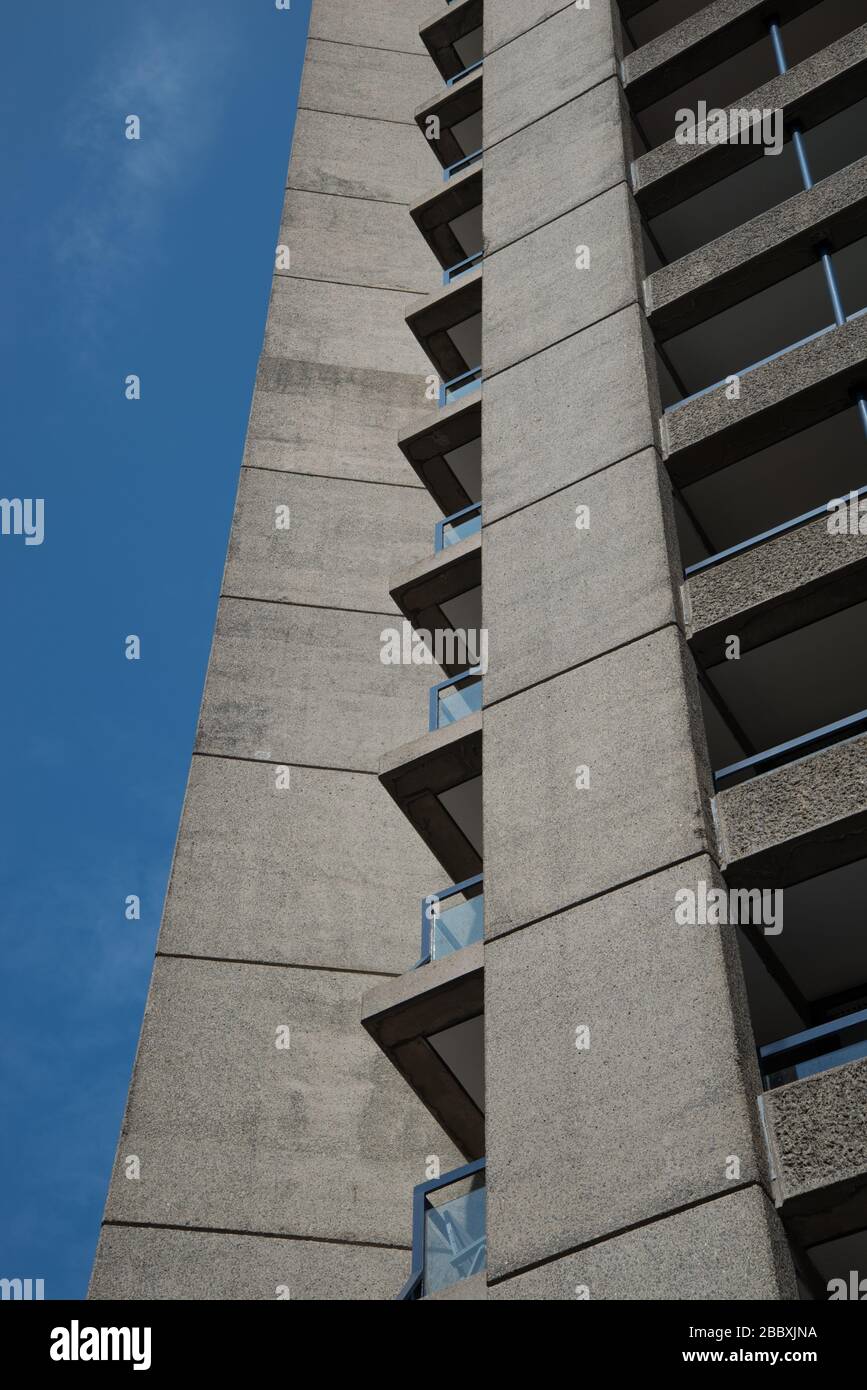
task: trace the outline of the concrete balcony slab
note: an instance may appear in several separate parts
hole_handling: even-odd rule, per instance
[[[469,1161],[484,1156],[484,1113],[430,1040],[440,1034],[481,1017],[484,1005],[483,990],[484,944],[480,942],[372,988],[364,995],[361,1023]]]

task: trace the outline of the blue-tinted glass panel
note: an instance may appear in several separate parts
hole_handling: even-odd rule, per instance
[[[439,959],[482,939],[484,934],[484,916],[483,897],[480,893],[475,897],[449,907],[445,907],[432,916],[431,947],[431,959]]]
[[[486,1188],[481,1185],[463,1195],[427,1210],[425,1219],[424,1293],[428,1295],[442,1290],[483,1270],[486,1265]]]
[[[437,708],[437,727],[442,728],[480,710],[482,706],[482,681],[477,679],[474,683],[465,685],[461,688],[447,687],[439,693]]]

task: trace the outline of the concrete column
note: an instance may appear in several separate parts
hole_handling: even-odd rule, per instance
[[[777,1298],[793,1296],[792,1268],[771,1200],[756,1102],[759,1086],[734,934],[723,928],[675,924],[678,890],[721,883],[694,667],[682,631],[670,485],[660,463],[658,394],[652,344],[640,297],[643,263],[640,226],[628,175],[632,155],[620,76],[617,6],[595,0],[589,6],[507,2],[486,7],[483,487],[483,597],[491,650],[484,711],[488,1277],[492,1296],[506,1298]]]
[[[443,1133],[360,1027],[361,997],[372,985],[409,968],[416,957],[420,897],[440,886],[442,871],[377,782],[376,769],[382,752],[425,731],[427,673],[381,665],[380,632],[401,620],[388,595],[388,578],[430,550],[436,509],[396,448],[397,431],[424,412],[428,364],[404,326],[407,301],[436,287],[436,267],[406,211],[438,176],[412,119],[419,91],[440,79],[417,37],[431,0],[315,0],[279,242],[292,257],[275,275],[202,711],[150,994],[93,1277],[92,1298],[391,1298],[409,1274],[412,1186],[425,1178],[426,1157],[437,1153],[445,1170],[459,1160]]]

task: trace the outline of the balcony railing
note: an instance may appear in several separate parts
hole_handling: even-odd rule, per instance
[[[431,688],[429,699],[429,731],[434,732],[482,709],[482,667],[476,666],[441,682]]]
[[[448,516],[435,525],[435,549],[438,553],[481,531],[481,503],[475,503]]]
[[[769,771],[799,758],[859,735],[867,731],[867,709],[790,740],[714,772],[714,782],[717,787],[736,778],[743,781],[748,776]]]
[[[479,874],[425,898],[422,903],[421,918],[421,957],[416,968],[442,958],[479,941],[484,938],[484,901],[482,893],[483,875]],[[453,898],[462,899],[449,906],[443,906]]]
[[[449,285],[480,263],[483,258],[484,251],[480,250],[443,271],[443,285]]]
[[[482,375],[482,367],[479,365],[441,384],[438,404],[442,407],[453,402],[473,390],[480,384]]]
[[[861,1010],[838,1020],[809,1029],[759,1049],[759,1059],[765,1089],[770,1089],[867,1057],[867,1010]]]
[[[472,152],[463,156],[452,164],[443,169],[443,180],[448,181],[457,173],[477,162],[481,160],[484,149],[480,148]]]
[[[486,1210],[485,1159],[481,1159],[414,1188],[413,1199],[412,1273],[398,1297],[399,1301],[419,1300],[446,1289],[486,1269]]]
[[[483,66],[484,59],[480,59],[467,66],[453,77],[446,79],[446,85],[450,87],[461,81],[470,74]]]

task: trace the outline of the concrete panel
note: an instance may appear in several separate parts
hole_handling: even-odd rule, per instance
[[[395,564],[409,565],[432,550],[435,521],[440,517],[431,499],[421,490],[292,474],[246,469],[242,470],[223,584],[223,594],[269,600],[389,613],[398,611],[388,595],[389,571]],[[289,529],[277,530],[275,507],[290,507]],[[382,536],[389,537],[389,546],[382,546]]]
[[[489,1299],[575,1301],[577,1289],[588,1288],[592,1300],[621,1300],[719,1301],[796,1300],[798,1296],[794,1272],[779,1219],[761,1189],[752,1187],[674,1215],[489,1287]]]
[[[730,929],[676,924],[676,893],[699,883],[723,884],[710,858],[702,857],[487,945],[485,955],[486,1103],[489,1277],[493,1278],[624,1228],[761,1178],[763,1152],[754,1099],[760,1089],[735,937]],[[575,1026],[590,1027],[590,1049],[576,1050]],[[741,1161],[736,1179],[726,1174],[733,1155]]]
[[[626,157],[622,116],[622,99],[619,83],[613,78],[485,152],[484,232],[486,252],[493,252],[624,180]]]
[[[366,0],[362,5],[355,0],[314,0],[309,31],[310,37],[348,44],[356,44],[413,53],[425,53],[419,34],[421,28],[430,17],[431,0]]]
[[[687,617],[687,633],[693,650],[711,663],[723,655],[726,637],[734,632],[740,636],[742,653],[867,597],[867,535],[833,535],[828,533],[828,516],[823,517],[733,557],[721,564],[693,574],[685,585],[684,610]]]
[[[649,344],[639,308],[634,305],[494,377],[484,385],[484,429],[482,439],[482,470],[485,521],[489,522],[528,505],[653,444],[659,412],[655,380],[648,363]]]
[[[298,109],[308,109],[395,122],[408,123],[418,98],[419,87],[429,84],[436,75],[428,54],[418,55],[354,45],[348,42],[324,42],[311,37],[307,47]]]
[[[862,98],[867,67],[867,24],[861,27],[800,62],[783,75],[738,98],[736,106],[750,110],[783,110],[788,128],[797,119],[807,131]],[[640,156],[633,165],[633,189],[648,219],[653,217],[764,156],[761,144],[731,142],[723,144],[685,145],[673,139]]]
[[[691,736],[699,726],[693,683],[687,684],[684,651],[677,629],[668,628],[485,710],[484,830],[486,934],[493,937],[712,847],[704,784]],[[576,790],[576,770],[580,766],[590,767],[590,788]]]
[[[301,1301],[394,1299],[408,1275],[410,1256],[407,1250],[160,1228],[129,1227],[106,1225],[101,1234],[89,1296],[93,1300],[127,1300],[264,1301],[288,1298]]]
[[[298,109],[288,181],[289,188],[387,201],[408,205],[422,196],[436,179],[440,166],[415,126]]]
[[[784,1202],[806,1192],[840,1183],[855,1177],[867,1180],[867,1127],[864,1122],[867,1105],[867,1060],[860,1060],[823,1072],[815,1076],[776,1089],[766,1094],[765,1101],[781,1197]]]
[[[225,599],[220,604],[198,730],[196,751],[355,771],[375,771],[385,751],[422,733],[427,723],[427,689],[441,678],[438,667],[405,667],[381,663],[381,632],[394,624],[385,616]]]
[[[720,849],[729,882],[740,885],[778,887],[793,883],[862,857],[867,851],[867,736],[862,735],[802,758],[770,772],[719,792],[715,800]]]
[[[816,247],[827,240],[838,252],[867,234],[867,157],[850,165],[693,252],[655,271],[645,282],[645,303],[657,340],[664,341],[816,263]]]
[[[740,377],[740,398],[730,399],[724,385],[666,414],[660,427],[672,480],[684,485],[851,407],[853,390],[863,385],[867,346],[867,315],[835,328]]]
[[[426,374],[430,369],[424,354],[406,331],[405,320],[407,304],[404,292],[313,281],[277,275],[273,282],[263,352],[267,355],[382,372]]]
[[[400,1245],[409,1243],[411,1188],[424,1178],[425,1155],[441,1154],[444,1172],[457,1155],[357,1023],[361,994],[371,977],[348,973],[157,958],[146,1010],[139,1053],[106,1210],[106,1221],[190,1226]],[[140,1159],[141,1180],[126,1178],[124,1156],[134,1154]],[[291,1029],[291,1047],[280,1050],[274,1042],[280,1027]]]
[[[648,450],[483,529],[484,625],[489,630],[490,656],[484,694],[488,705],[677,619],[672,583],[671,551],[666,543],[666,521],[671,529],[673,518],[662,516],[669,496],[654,450]],[[589,531],[575,530],[577,506],[590,507]]]
[[[600,0],[588,9],[576,10],[574,6],[559,9],[555,15],[525,32],[519,40],[489,52],[485,64],[484,145],[486,150],[617,73],[612,10],[607,0]]]
[[[616,312],[637,299],[639,277],[644,272],[638,259],[640,230],[634,203],[624,183],[487,258],[484,265],[484,332],[483,363],[486,378]],[[590,250],[590,264],[587,270],[576,269],[576,248],[585,246]],[[537,311],[544,304],[545,314]]]
[[[197,756],[192,764],[159,944],[162,953],[395,973],[409,969],[419,957],[421,898],[442,886],[443,871],[377,781],[368,775],[292,768],[290,790],[276,790],[272,765]],[[390,862],[400,863],[400,874],[387,872],[386,861],[372,856],[373,845],[387,847]]]
[[[397,433],[419,427],[420,417],[436,418],[436,407],[425,400],[426,383],[423,375],[364,370],[264,357],[260,361],[252,407],[245,459],[246,465],[283,471],[352,478],[417,487],[422,485],[395,446]]]
[[[460,1281],[437,1293],[429,1295],[423,1301],[478,1301],[487,1299],[487,1286],[485,1273],[481,1273]]]
[[[291,247],[291,271],[276,273],[301,278],[407,291],[427,292],[437,287],[441,278],[435,258],[419,237],[402,205],[289,190],[286,196],[278,243]]]
[[[574,0],[499,0],[485,7],[484,24],[484,41],[485,51],[488,55],[496,48],[507,43],[563,10],[574,8]]]
[[[628,55],[623,59],[623,80],[630,102],[637,111],[721,64],[738,52],[768,38],[768,21],[779,14],[771,0],[715,0]],[[786,24],[816,4],[819,0],[786,0],[785,19]]]

